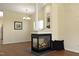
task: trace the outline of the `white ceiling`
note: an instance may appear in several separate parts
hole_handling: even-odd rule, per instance
[[[35,8],[36,4],[34,3],[0,3],[0,10],[9,10],[18,12],[22,13],[33,14],[35,12]],[[38,4],[40,9],[44,4],[40,3],[42,4]]]

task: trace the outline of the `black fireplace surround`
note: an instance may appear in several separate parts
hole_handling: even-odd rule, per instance
[[[64,40],[56,40],[52,41],[52,34],[32,34],[31,37],[31,47],[32,51],[39,52],[45,51],[48,50],[63,50],[64,48]]]

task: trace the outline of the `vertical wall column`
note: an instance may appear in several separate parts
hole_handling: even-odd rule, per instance
[[[52,4],[51,9],[52,7],[51,13],[52,11],[51,16],[51,26],[52,36],[53,38],[51,39],[56,40],[58,40],[58,5],[60,4]]]
[[[36,10],[35,21],[35,31],[38,31],[39,30],[39,26],[38,17],[38,3],[36,3]]]

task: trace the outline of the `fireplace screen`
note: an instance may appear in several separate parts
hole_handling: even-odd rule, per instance
[[[51,47],[51,35],[49,34],[39,34],[41,35],[37,34],[32,34],[32,49],[35,50],[40,51],[48,49]]]

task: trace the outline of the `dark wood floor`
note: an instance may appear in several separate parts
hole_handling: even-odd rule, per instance
[[[25,42],[21,43],[9,44],[8,44],[0,46],[3,48],[0,48],[0,55],[3,56],[35,56],[33,53],[33,51],[32,53],[30,47],[31,49],[31,43],[29,42]],[[50,51],[40,55],[44,56],[79,56],[79,53],[76,53],[65,50],[61,50],[59,51]]]

